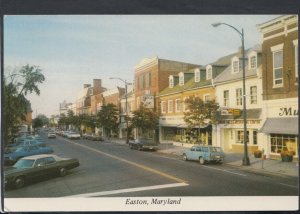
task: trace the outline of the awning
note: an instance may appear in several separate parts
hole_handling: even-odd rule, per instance
[[[180,128],[185,128],[189,127],[185,124],[181,124],[176,127]],[[203,124],[205,125],[200,125],[200,128],[205,128],[210,124]],[[195,126],[192,128],[199,128],[199,126]]]
[[[283,134],[291,134],[298,135],[298,117],[292,117],[290,118],[267,118],[267,119],[262,127],[259,131],[260,132],[266,133]]]

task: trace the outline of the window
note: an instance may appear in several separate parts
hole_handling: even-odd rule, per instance
[[[238,88],[237,90],[236,88],[236,105],[238,106],[242,105],[242,88]]]
[[[212,66],[208,65],[210,66],[207,66],[206,73],[206,79],[208,80],[212,78]]]
[[[195,69],[195,82],[199,82],[200,80],[200,71],[197,67],[197,69]]]
[[[295,47],[295,73],[296,81],[298,81],[298,40],[294,40],[293,43]]]
[[[168,113],[172,113],[173,111],[173,100],[168,100]]]
[[[273,87],[282,87],[283,85],[283,44],[282,44],[275,46],[271,47],[271,51],[273,52]]]
[[[244,143],[244,131],[240,130],[237,130],[237,136],[236,134],[237,138],[237,141],[235,142],[242,144]],[[247,137],[246,140],[248,144],[249,142],[249,131],[247,131]]]
[[[253,104],[257,104],[257,86],[251,86],[250,89],[250,103]]]
[[[209,94],[205,94],[204,97],[204,102],[210,101],[210,95]]]
[[[257,130],[253,131],[253,144],[256,145],[257,145],[257,131],[255,131]]]
[[[173,88],[174,86],[174,80],[173,76],[169,76],[169,88]]]
[[[179,84],[180,86],[184,85],[184,75],[185,74],[181,73],[179,75]]]
[[[176,112],[180,112],[181,110],[181,103],[180,99],[176,99],[175,102],[175,108]]]
[[[223,93],[224,106],[229,106],[229,90],[225,90]]]
[[[166,113],[166,101],[162,101],[161,104],[161,113]]]
[[[257,63],[256,56],[251,56],[250,59],[250,69],[255,69],[257,67]]]
[[[232,72],[234,73],[238,73],[239,71],[239,61],[237,57],[236,56],[236,60],[235,58],[232,62]]]
[[[273,53],[273,85],[276,86],[282,86],[283,84],[283,53],[282,51],[278,51]]]
[[[188,105],[187,98],[185,98],[184,101],[184,111],[188,111]]]
[[[297,136],[295,135],[274,134],[271,134],[271,153],[279,153],[279,154],[283,151],[290,151],[295,153],[296,155],[297,153]]]

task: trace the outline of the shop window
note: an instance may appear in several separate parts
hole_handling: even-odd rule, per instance
[[[295,135],[274,134],[271,134],[271,153],[276,153],[280,154],[281,152],[286,151],[294,152],[294,154],[297,154],[297,136]]]
[[[244,131],[240,130],[237,130],[237,136],[236,134],[237,138],[236,143],[240,144],[244,144]],[[247,131],[247,143],[249,143],[249,131]]]

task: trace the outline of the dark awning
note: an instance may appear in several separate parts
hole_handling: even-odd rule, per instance
[[[293,117],[289,118],[267,118],[267,119],[262,127],[259,131],[265,133],[287,134],[291,134],[298,135],[298,117]]]

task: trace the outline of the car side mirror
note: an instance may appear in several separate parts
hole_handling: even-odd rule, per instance
[[[41,163],[36,166],[40,167],[43,166]]]

